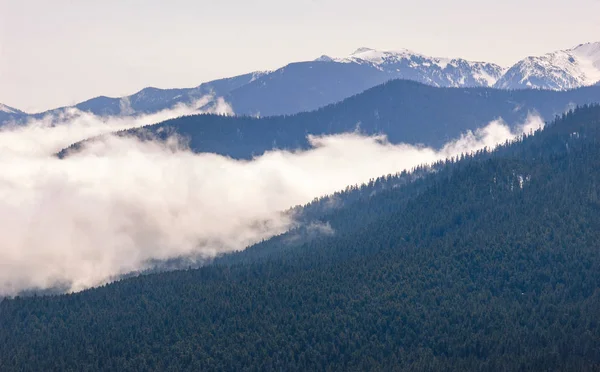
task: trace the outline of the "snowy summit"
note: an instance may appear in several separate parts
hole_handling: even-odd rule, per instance
[[[461,87],[492,86],[500,77],[505,69],[492,63],[468,61],[460,58],[452,59],[426,56],[406,49],[402,49],[391,51],[383,51],[365,47],[361,47],[349,56],[341,58],[331,58],[324,55],[317,60],[324,61],[332,61],[342,63],[368,64],[380,70],[391,74],[396,78],[415,80],[429,85],[445,87]]]
[[[520,61],[510,68],[503,77],[499,79],[495,86],[504,89],[514,89],[533,88],[559,90],[570,89],[597,84],[600,80],[600,42],[582,44],[570,49],[558,51],[539,56],[528,57]]]
[[[23,114],[23,112],[19,110],[6,105],[0,103],[0,112],[3,112],[9,114]]]

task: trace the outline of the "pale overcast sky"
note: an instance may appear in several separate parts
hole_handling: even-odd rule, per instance
[[[27,111],[37,111],[75,103],[99,95],[119,96],[131,94],[146,86],[169,87],[191,87],[212,79],[258,70],[273,69],[294,61],[314,59],[322,54],[344,56],[361,46],[390,50],[404,48],[432,56],[457,57],[494,62],[507,66],[528,55],[536,55],[590,41],[600,41],[600,0],[452,0],[169,0],[0,0],[0,102]]]

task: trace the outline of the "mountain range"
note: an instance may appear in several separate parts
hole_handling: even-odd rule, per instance
[[[503,90],[492,88],[441,88],[406,80],[392,80],[339,102],[310,112],[258,118],[254,117],[227,116],[207,114],[186,116],[132,130],[124,131],[119,134],[135,134],[144,139],[150,131],[161,139],[175,132],[188,139],[191,150],[198,152],[211,152],[235,158],[248,159],[275,148],[291,150],[310,147],[307,135],[328,135],[356,131],[369,135],[385,134],[390,142],[416,144],[438,148],[467,131],[473,131],[499,118],[512,127],[524,123],[530,115],[540,115],[543,120],[549,121],[578,105],[600,102],[600,87],[595,86],[566,91],[528,90]],[[58,153],[64,157],[71,151],[76,151],[82,143],[78,143]]]
[[[277,70],[252,73],[208,82],[193,88],[175,89],[146,88],[130,96],[117,98],[97,97],[75,105],[78,109],[100,115],[140,115],[172,108],[178,105],[197,105],[197,109],[207,109],[214,105],[214,98],[223,97],[237,115],[263,116],[288,115],[311,110],[336,102],[393,79],[407,79],[438,87],[494,87],[502,89],[538,89],[565,90],[600,83],[600,42],[582,44],[572,48],[535,57],[527,57],[507,69],[492,63],[467,61],[459,58],[454,59],[430,57],[404,49],[396,51],[380,51],[363,47],[346,57],[336,58],[322,56],[313,61],[291,63]],[[60,112],[63,108],[31,115],[15,109],[0,110],[0,123],[10,120],[25,120],[30,117],[38,118],[48,114]]]
[[[435,164],[435,172],[417,171],[385,177],[338,195],[345,203],[331,207],[310,222],[328,227],[329,233],[309,234],[306,225],[239,252],[223,256],[205,267],[129,278],[75,294],[9,298],[0,302],[0,368],[4,371],[39,370],[130,371],[138,370],[317,371],[363,371],[367,370],[462,371],[597,371],[600,367],[600,347],[598,313],[600,306],[600,212],[600,105],[581,107],[563,114],[543,130],[503,146]]]
[[[600,42],[582,44],[570,49],[549,53],[542,56],[525,58],[513,66],[495,83],[495,87],[505,89],[514,89],[531,88],[560,90],[571,89],[600,83]]]
[[[32,269],[51,268],[50,276],[38,287],[12,287],[21,277],[3,276],[9,290],[0,297],[0,371],[600,371],[600,136],[600,43],[590,43],[536,57],[527,57],[508,69],[489,63],[426,56],[406,50],[382,51],[362,47],[347,57],[322,56],[313,61],[293,63],[279,69],[212,81],[190,89],[146,89],[125,98],[96,97],[73,107],[102,116],[148,114],[185,105],[208,111],[225,100],[237,115],[195,114],[111,134],[134,137],[140,141],[105,141],[107,151],[119,150],[119,157],[75,156],[84,144],[104,138],[90,137],[58,152],[57,157],[7,158],[9,176],[6,183],[9,219],[22,214],[23,233],[14,240],[8,233],[7,250],[24,240],[41,247]],[[465,153],[462,146],[449,158],[392,174],[384,174],[361,185],[347,184],[331,195],[311,193],[312,203],[295,206],[288,198],[281,212],[293,222],[284,229],[225,251],[194,258],[195,250],[162,250],[165,241],[157,231],[163,227],[193,246],[213,239],[186,237],[178,227],[184,224],[197,231],[210,228],[202,219],[186,213],[198,211],[219,223],[217,210],[235,204],[246,209],[264,209],[254,198],[285,198],[285,184],[307,186],[340,163],[326,163],[320,153],[308,165],[325,173],[298,172],[297,162],[246,168],[256,163],[306,155],[295,150],[311,147],[310,136],[356,133],[385,136],[388,141],[438,149],[460,136],[498,120],[513,129],[527,122],[539,123],[538,116],[546,125],[505,141],[499,146]],[[104,268],[141,252],[148,253],[142,266],[124,266],[125,276],[105,276],[100,286],[65,294],[73,285],[52,262],[82,257],[84,265],[70,264],[87,277],[90,268]],[[236,191],[253,187],[242,177],[227,178],[236,187],[222,190],[218,172],[249,173],[266,186],[251,194]],[[0,104],[0,121],[21,121],[67,111],[68,107],[34,115]],[[194,156],[179,146],[145,146],[176,133],[186,141]],[[351,143],[345,147],[374,163],[388,161],[386,153],[361,154]],[[232,235],[243,235],[245,213],[233,213]],[[86,230],[111,218],[122,222],[114,229]],[[254,158],[272,149],[287,149],[290,153],[274,153],[261,159]],[[97,239],[99,250],[85,249],[86,239]],[[17,245],[17,251],[6,251],[18,258],[30,245]],[[262,218],[249,220],[257,229],[268,228]],[[359,174],[361,168],[349,158],[348,172]],[[294,178],[283,177],[276,169],[292,169]],[[214,203],[192,203],[197,196],[209,197]],[[181,172],[193,172],[193,178],[174,177]],[[162,208],[130,208],[155,203]],[[36,232],[56,230],[56,234],[37,236]],[[64,244],[73,248],[50,255]],[[506,127],[490,126],[492,131],[507,132]],[[74,206],[74,214],[57,212]],[[128,249],[130,240],[141,250]],[[146,151],[129,151],[138,145]]]
[[[430,57],[405,49],[394,51],[382,51],[364,47],[358,49],[348,57],[340,58],[333,58],[324,55],[317,60],[344,63],[365,64],[400,78],[417,81],[434,86],[447,87],[461,87],[492,86],[502,76],[503,68],[497,64],[482,62],[473,62],[462,59],[454,59]]]
[[[22,111],[6,105],[0,103],[0,125],[4,122],[6,122],[10,120],[19,119],[29,116],[24,112]]]

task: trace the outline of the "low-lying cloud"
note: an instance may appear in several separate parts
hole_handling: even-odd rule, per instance
[[[102,117],[73,108],[66,108],[54,113],[49,114],[40,119],[31,119],[24,124],[16,122],[3,123],[0,127],[0,156],[42,156],[56,152],[76,142],[93,137],[121,130],[135,128],[164,121],[172,118],[201,113],[211,113],[225,115],[233,115],[233,110],[223,98],[206,95],[189,104],[180,103],[169,109],[162,110],[153,114],[130,116],[110,116]],[[208,107],[208,103],[212,103],[209,110],[203,110],[202,107]]]
[[[60,125],[45,125],[43,121],[30,123],[26,126],[5,128],[0,131],[0,236],[0,294],[13,294],[25,289],[51,287],[62,283],[74,291],[101,284],[117,276],[150,267],[152,262],[185,256],[212,257],[220,253],[236,250],[289,229],[294,223],[283,211],[291,207],[375,177],[495,145],[542,126],[541,118],[533,116],[521,127],[512,132],[502,121],[495,121],[478,131],[467,133],[438,150],[403,144],[390,144],[384,136],[366,136],[354,133],[309,138],[312,148],[304,151],[272,151],[252,160],[236,160],[209,153],[195,154],[187,150],[175,137],[163,142],[140,141],[129,137],[106,136],[88,144],[79,152],[61,160],[51,155],[61,148],[86,137],[151,123],[150,118],[120,119],[111,122],[88,115],[80,115]]]

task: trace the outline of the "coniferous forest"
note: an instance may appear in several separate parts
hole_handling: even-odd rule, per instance
[[[356,131],[370,135],[385,134],[391,143],[423,144],[438,148],[469,130],[476,130],[499,118],[503,119],[509,126],[514,127],[525,122],[530,114],[537,113],[542,118],[549,121],[569,107],[600,102],[600,87],[586,87],[565,91],[531,90],[504,90],[488,88],[438,88],[407,80],[393,80],[336,103],[311,111],[296,114],[256,118],[248,116],[226,116],[206,114],[186,116],[139,128],[121,131],[119,135],[133,135],[143,139],[156,137],[165,139],[175,132],[188,140],[189,148],[195,152],[209,152],[241,159],[250,159],[274,148],[283,149],[297,149],[311,147],[306,135],[330,135]],[[64,157],[80,148],[81,142],[60,151],[59,156]]]
[[[600,105],[581,107],[561,116],[540,131],[492,151],[484,150],[396,176],[385,177],[335,195],[339,206],[329,209],[327,198],[318,200],[299,211],[307,226],[326,225],[329,232],[320,234],[301,227],[237,253],[219,257],[206,267],[130,278],[75,294],[10,298],[0,302],[0,371],[81,371],[178,370],[263,371],[462,370],[485,371],[598,371],[600,362]]]

